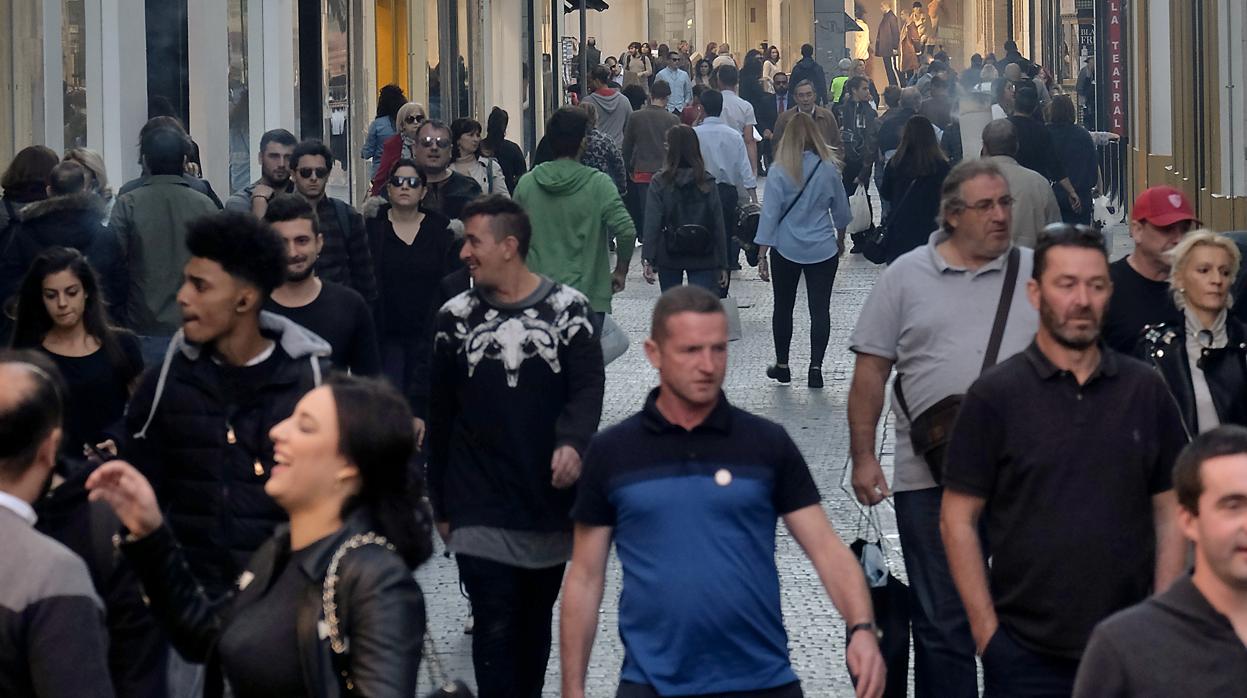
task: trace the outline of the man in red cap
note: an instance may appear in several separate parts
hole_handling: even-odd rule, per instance
[[[1110,276],[1114,287],[1102,334],[1110,347],[1124,353],[1132,353],[1144,326],[1165,322],[1179,324],[1183,321],[1171,298],[1169,288],[1170,263],[1165,253],[1177,245],[1185,233],[1199,224],[1190,202],[1180,190],[1166,186],[1156,186],[1143,191],[1136,200],[1131,212],[1130,233],[1135,245],[1132,253],[1110,265]]]

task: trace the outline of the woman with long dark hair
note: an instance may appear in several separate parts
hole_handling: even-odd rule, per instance
[[[146,478],[124,460],[99,466],[86,481],[92,499],[107,501],[129,532],[121,548],[139,576],[152,608],[183,658],[210,665],[209,676],[223,676],[235,698],[298,695],[408,698],[415,693],[425,625],[424,597],[411,572],[432,553],[430,518],[420,501],[424,484],[410,465],[415,447],[410,412],[401,396],[383,381],[337,375],[299,400],[292,415],[271,429],[276,464],[263,488],[290,518],[252,557],[233,592],[220,599],[209,599],[190,571]],[[210,683],[204,694],[221,695],[221,686]]]
[[[704,58],[697,62],[694,69],[693,82],[694,87],[699,85],[709,89],[715,89],[711,83],[713,68],[711,61]]]
[[[483,194],[500,194],[509,198],[509,193],[501,167],[493,158],[482,155],[480,149],[482,128],[479,122],[470,118],[458,118],[450,124],[452,149],[451,169],[476,181]]]
[[[380,165],[385,141],[398,133],[398,111],[408,101],[399,85],[389,84],[381,88],[378,99],[376,117],[369,126],[360,157],[370,162],[369,179],[373,179]]]
[[[1100,177],[1097,152],[1092,138],[1087,129],[1076,123],[1076,109],[1071,98],[1066,95],[1055,95],[1047,108],[1047,127],[1075,192],[1082,204],[1078,212],[1074,212],[1070,204],[1069,196],[1064,187],[1056,186],[1052,187],[1065,223],[1090,225],[1092,220],[1092,204],[1095,191],[1100,183]]]
[[[697,134],[690,126],[680,125],[671,128],[666,135],[668,148],[664,165],[651,181],[645,206],[642,256],[644,278],[649,285],[655,283],[655,270],[662,291],[683,284],[686,273],[690,285],[700,286],[716,294],[727,282],[727,246],[722,207],[714,181],[707,176]]]
[[[524,152],[516,142],[505,139],[509,123],[509,113],[496,105],[491,111],[487,120],[485,135],[480,144],[481,155],[494,158],[501,168],[506,182],[508,192],[513,193],[518,180],[527,170]]]
[[[763,281],[772,282],[775,299],[772,318],[776,363],[767,369],[767,376],[781,383],[790,383],[789,353],[793,331],[793,314],[800,280],[804,275],[811,323],[810,339],[811,353],[808,376],[808,387],[823,388],[821,368],[830,336],[830,300],[846,230],[852,216],[844,186],[838,156],[825,142],[812,117],[798,112],[785,129],[776,149],[755,241],[759,246],[759,274]]]
[[[934,127],[926,117],[917,115],[910,118],[904,126],[899,146],[885,168],[879,190],[881,198],[890,204],[890,212],[886,224],[887,263],[891,263],[903,254],[925,244],[937,227],[936,219],[940,205],[940,194],[943,183],[951,168],[935,137]]]
[[[105,443],[122,418],[135,380],[142,373],[143,363],[139,340],[128,331],[111,326],[95,271],[78,250],[54,246],[35,258],[19,289],[12,347],[37,349],[48,355],[63,375],[67,388],[61,452],[78,459]]]
[[[3,191],[3,195],[0,199],[0,249],[4,249],[10,234],[19,220],[18,211],[27,204],[47,198],[46,188],[51,171],[59,163],[59,157],[56,152],[44,146],[29,146],[19,151],[0,177],[0,187]]]
[[[428,189],[425,176],[412,159],[401,159],[395,163],[386,181],[387,203],[365,221],[366,232],[375,264],[378,289],[375,318],[384,375],[407,396],[417,417],[424,420],[428,385],[428,359],[431,355],[429,330],[438,306],[439,281],[460,267],[454,235],[447,217],[423,207],[422,202]]]
[[[773,44],[768,47],[767,51],[766,58],[763,64],[763,89],[769,94],[774,95],[775,91],[773,81],[774,75],[782,71],[781,55],[779,47]]]

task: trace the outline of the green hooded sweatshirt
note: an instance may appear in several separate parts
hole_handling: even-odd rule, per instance
[[[586,296],[595,312],[610,312],[612,295],[608,243],[613,233],[619,258],[626,265],[633,254],[635,243],[635,227],[611,178],[602,172],[567,158],[539,164],[519,181],[513,197],[528,213],[533,229],[527,264],[531,270],[576,289]]]

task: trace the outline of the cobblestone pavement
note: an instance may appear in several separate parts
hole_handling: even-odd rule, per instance
[[[857,255],[847,255],[839,269],[832,298],[831,338],[824,365],[825,389],[806,389],[804,379],[809,357],[809,319],[803,298],[798,297],[791,361],[794,381],[785,387],[765,378],[765,367],[774,361],[770,324],[771,290],[750,267],[734,274],[731,294],[739,302],[744,337],[730,345],[725,393],[734,404],[783,424],[804,454],[823,497],[823,505],[836,529],[847,542],[864,530],[861,511],[847,489],[848,436],[846,406],[854,358],[847,345],[861,307],[882,269]],[[778,529],[777,561],[781,582],[782,603],[792,662],[807,695],[816,698],[854,695],[844,665],[844,625],[803,553],[781,524]],[[613,315],[633,341],[627,352],[608,367],[602,426],[616,423],[639,409],[648,391],[656,384],[656,374],[645,359],[640,343],[648,333],[649,317],[659,288],[644,284],[635,255],[626,290],[614,298]],[[449,674],[474,685],[471,657],[471,637],[462,633],[469,606],[459,591],[454,562],[438,554],[417,573],[427,599],[430,626],[439,657]],[[617,608],[621,575],[617,560],[612,554],[598,630],[588,673],[587,696],[614,696],[624,652],[617,631]],[[887,504],[877,507],[893,572],[905,578],[892,510]],[[559,695],[558,610],[555,606],[554,646],[548,667],[545,696]],[[1120,227],[1116,232],[1114,258],[1123,255],[1129,238]],[[891,436],[883,441],[885,469],[890,470]]]

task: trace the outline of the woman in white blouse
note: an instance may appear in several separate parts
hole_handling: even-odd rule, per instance
[[[478,121],[470,118],[459,118],[451,123],[452,145],[452,158],[451,169],[475,180],[484,194],[501,194],[509,198],[509,192],[501,166],[493,158],[482,156],[479,150],[481,140],[482,126]]]

